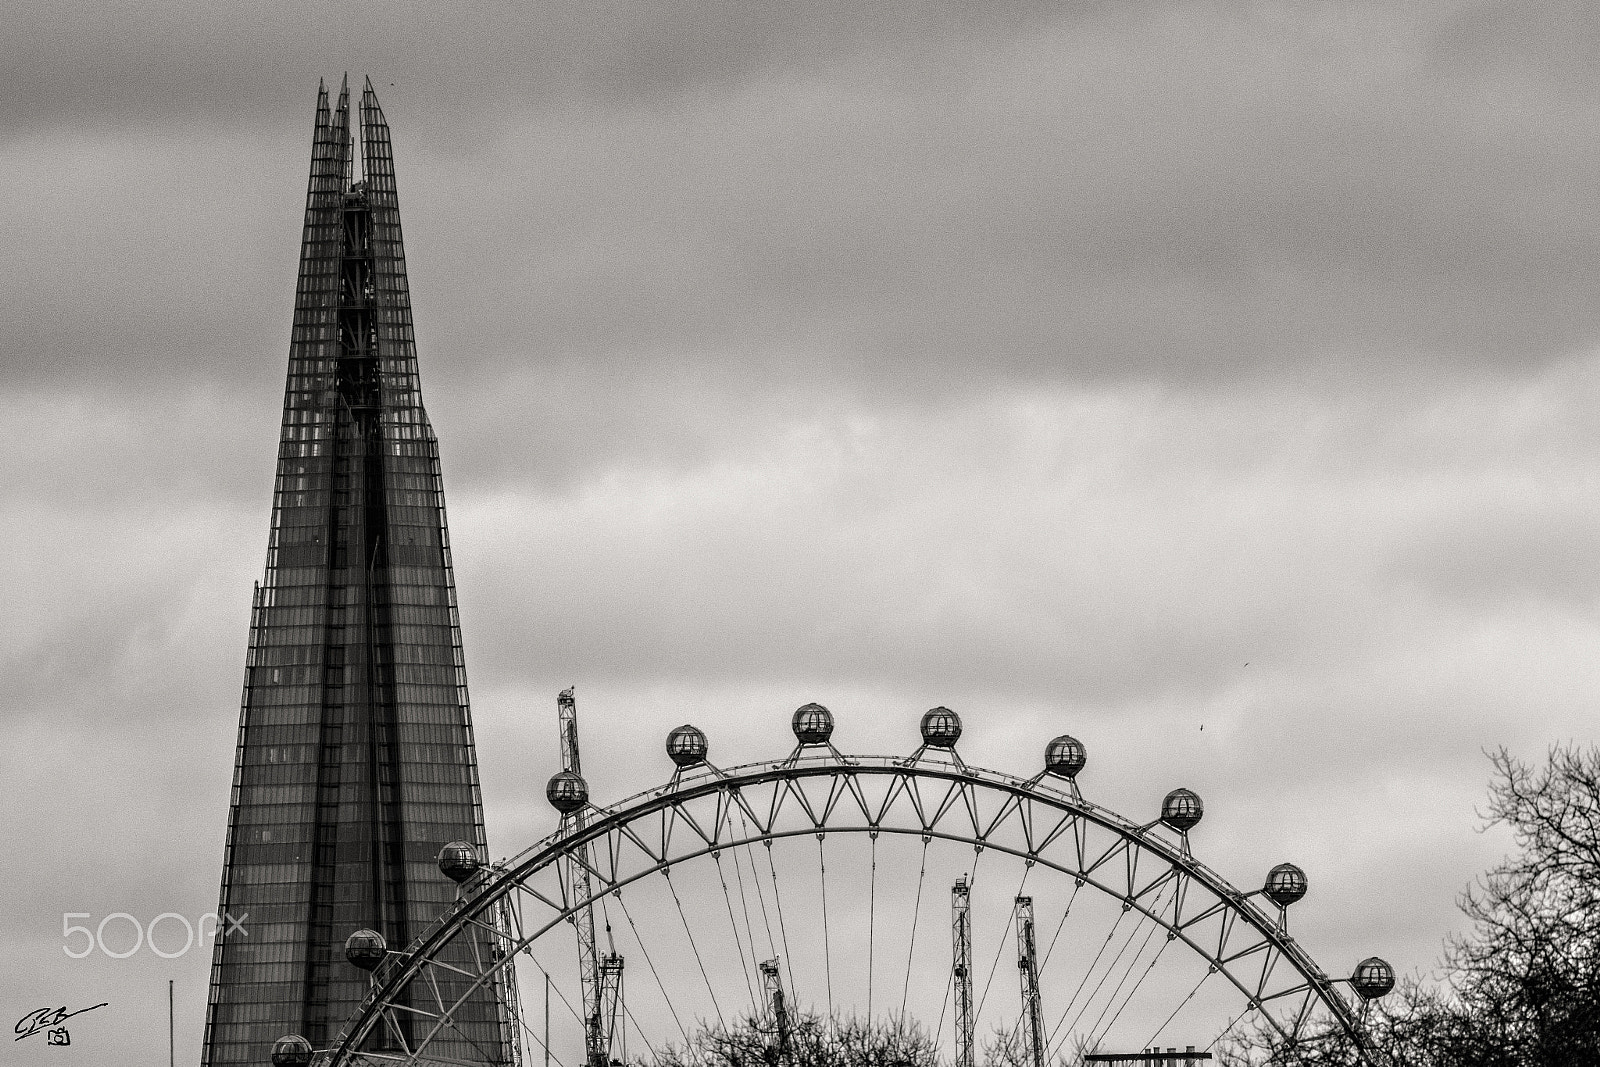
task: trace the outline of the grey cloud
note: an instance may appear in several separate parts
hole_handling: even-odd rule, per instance
[[[934,395],[1022,383],[1149,379],[1192,385],[1277,376],[1426,374],[1438,366],[1519,374],[1589,345],[1600,330],[1590,246],[1600,224],[1583,190],[1600,165],[1583,120],[1583,86],[1524,67],[1453,65],[1440,57],[1443,14],[1354,5],[1311,16],[1294,9],[1169,4],[1135,17],[1113,4],[1057,24],[1023,13],[980,33],[953,16],[916,24],[854,16],[726,33],[773,36],[784,55],[817,41],[828,62],[780,63],[741,36],[726,51],[749,68],[678,94],[638,90],[614,107],[580,89],[588,66],[634,68],[570,26],[540,47],[573,49],[548,75],[580,87],[566,97],[506,96],[457,84],[391,95],[425,374],[458,379],[488,404],[505,378],[583,363],[596,389],[637,369],[689,367],[763,388],[851,381],[880,395]],[[182,122],[135,141],[137,129],[51,124],[6,147],[27,207],[4,220],[8,238],[30,268],[6,284],[8,371],[36,384],[65,376],[91,390],[194,375],[231,385],[283,360],[312,73],[295,96],[275,59],[271,108],[244,112],[232,128]],[[470,101],[479,125],[470,139],[430,98]],[[288,32],[292,14],[272,13],[268,30],[240,21],[240,40]],[[674,33],[652,34],[619,13],[645,48],[679,49]],[[156,118],[177,105],[111,90]],[[444,33],[433,62],[466,64]],[[698,22],[676,33],[716,41]]]
[[[1416,581],[1428,591],[1443,598],[1475,604],[1544,604],[1586,614],[1600,592],[1600,585],[1591,570],[1592,550],[1600,531],[1591,509],[1573,501],[1564,507],[1539,501],[1512,510],[1499,507],[1464,509],[1464,513],[1442,516],[1397,555],[1395,576]]]
[[[474,113],[499,104],[637,105],[712,89],[775,70],[824,68],[865,54],[915,57],[918,52],[1003,38],[1062,14],[1051,5],[1026,0],[1004,0],[983,6],[899,2],[865,6],[833,0],[787,5],[604,2],[529,5],[496,2],[449,10],[434,4],[367,2],[330,7],[320,3],[194,5],[168,0],[129,6],[35,4],[18,11],[3,63],[6,95],[22,104],[16,119],[22,128],[187,121],[230,126],[276,114],[320,75],[337,82],[341,70],[369,73],[381,85],[394,81],[444,120],[478,126]]]
[[[892,413],[880,409],[823,422],[769,420],[767,433],[707,438],[711,454],[698,463],[598,469],[580,485],[504,481],[454,505],[456,540],[479,547],[463,564],[463,584],[484,613],[479,670],[492,679],[528,645],[635,677],[737,676],[759,659],[765,671],[862,685],[918,676],[952,688],[985,684],[1017,695],[1072,691],[1086,704],[1115,706],[1153,687],[1193,701],[1237,682],[1242,663],[1300,673],[1369,659],[1397,641],[1428,640],[1435,618],[1454,619],[1455,608],[1410,601],[1410,574],[1394,568],[1422,531],[1499,508],[1524,528],[1550,524],[1543,497],[1574,497],[1586,483],[1580,434],[1557,446],[1571,388],[1590,374],[1546,376],[1538,389],[1500,404],[1492,382],[1467,392],[1443,419],[1425,392],[1406,395],[1364,426],[1360,415],[1288,392],[1204,402],[1121,394],[1057,396]],[[1517,481],[1475,470],[1473,455],[1501,450]],[[1548,559],[1547,574],[1572,573],[1581,555]],[[1465,525],[1462,542],[1482,551],[1484,538]],[[1373,417],[1370,398],[1348,403]]]

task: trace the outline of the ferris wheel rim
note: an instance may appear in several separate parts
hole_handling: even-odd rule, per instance
[[[1360,1018],[1314,959],[1246,894],[1179,844],[1150,833],[1158,823],[1141,824],[1047,782],[1047,773],[1027,779],[961,762],[922,757],[844,755],[832,751],[829,755],[792,756],[784,760],[753,762],[725,769],[703,763],[704,773],[678,773],[670,781],[605,806],[591,804],[581,827],[553,833],[505,861],[484,867],[483,873],[467,884],[458,900],[388,965],[330,1050],[332,1063],[357,1062],[354,1046],[364,1041],[377,1023],[382,1004],[416,977],[434,953],[474,921],[481,925],[492,907],[526,885],[527,879],[613,832],[671,808],[720,793],[739,796],[741,789],[787,780],[862,775],[899,775],[981,787],[1042,803],[1115,834],[1127,846],[1150,854],[1203,887],[1218,903],[1241,918],[1304,979],[1304,984],[1265,998],[1254,995],[1226,964],[1150,907],[1092,876],[1093,871],[1075,871],[1041,855],[1049,840],[1030,853],[975,835],[884,825],[826,824],[825,820],[809,828],[756,832],[699,847],[641,870],[559,911],[535,932],[519,939],[505,954],[506,962],[481,974],[475,988],[522,951],[580,909],[611,896],[653,873],[670,874],[673,867],[730,849],[811,835],[879,833],[922,837],[993,850],[1074,878],[1143,915],[1185,945],[1240,991],[1253,1011],[1275,997],[1304,992],[1329,1009],[1347,1035],[1361,1040]],[[1287,1038],[1279,1022],[1264,1011],[1263,1016]]]

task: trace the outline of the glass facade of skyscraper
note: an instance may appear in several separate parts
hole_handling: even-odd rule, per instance
[[[216,941],[202,1062],[212,1066],[266,1063],[274,1039],[299,1032],[318,1048],[328,1045],[368,991],[369,974],[345,961],[343,943],[358,928],[379,930],[391,949],[401,949],[453,901],[458,887],[437,870],[436,855],[451,840],[486,847],[437,446],[421,399],[389,131],[369,81],[361,101],[359,178],[347,87],[331,109],[325,89],[319,97],[266,570],[254,603],[220,905],[243,927]],[[509,1063],[507,1023],[494,987],[486,987],[454,1012],[435,1055],[471,1063]],[[489,955],[488,935],[477,946],[464,937],[456,952]],[[378,1039],[394,1049],[410,1043],[403,1031]],[[426,993],[451,1002],[464,988]]]

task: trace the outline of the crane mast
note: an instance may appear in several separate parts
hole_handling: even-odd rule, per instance
[[[1044,1039],[1036,951],[1033,901],[1030,896],[1016,896],[1015,901],[1015,923],[1017,935],[1018,961],[1024,1018],[1027,1030],[1030,1067],[1044,1067]]]
[[[790,1021],[779,969],[779,960],[775,958],[760,962],[759,967],[768,1004],[772,1012],[778,1043],[778,1064],[782,1067],[790,1067],[793,1061]]]
[[[953,983],[955,998],[956,1053],[955,1067],[974,1067],[974,1020],[971,976],[971,939],[970,888],[967,875],[958,875],[952,889]]]
[[[624,958],[616,953],[612,944],[612,951],[601,956],[599,962],[601,1016],[604,1026],[604,1046],[612,1057],[626,1063],[625,1040],[625,1026],[619,1024],[623,1016],[624,995],[623,984]],[[610,941],[610,929],[608,924],[607,936]]]
[[[597,951],[592,896],[589,849],[585,844],[566,863],[566,880],[573,900],[586,902],[570,916],[576,932],[584,1009],[586,1067],[608,1067],[617,992],[620,988],[621,960],[612,953],[608,955],[607,962],[615,959],[615,977],[609,998],[603,997],[604,975]],[[574,689],[569,687],[558,695],[558,723],[563,770],[582,776],[577,729]],[[562,833],[580,833],[586,828],[587,812],[580,808],[562,816]],[[608,1007],[612,1018],[607,1018]]]

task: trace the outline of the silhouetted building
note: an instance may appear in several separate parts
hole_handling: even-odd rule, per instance
[[[1158,1047],[1131,1053],[1088,1053],[1083,1056],[1084,1067],[1204,1067],[1212,1058],[1209,1052],[1196,1051],[1195,1046],[1189,1045],[1182,1051],[1170,1047],[1164,1050]]]
[[[361,98],[359,131],[352,131],[347,81],[333,110],[320,86],[265,577],[255,594],[219,909],[243,923],[243,931],[216,940],[202,1059],[209,1066],[265,1063],[275,1038],[298,1032],[320,1049],[333,1039],[369,989],[369,973],[345,961],[344,940],[361,927],[380,931],[390,950],[403,948],[454,899],[457,886],[438,871],[436,855],[456,839],[484,848],[484,829],[436,441],[421,401],[390,136],[369,79]],[[509,1062],[505,1019],[491,988],[468,999],[432,1056],[478,1063]],[[431,1027],[431,1020],[400,1013],[402,1026]],[[460,951],[489,957],[487,941]],[[389,1047],[409,1036],[388,1034]]]

